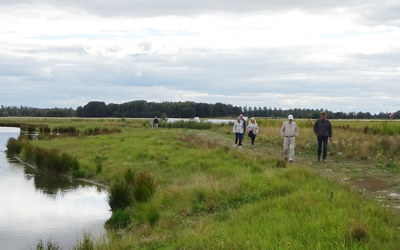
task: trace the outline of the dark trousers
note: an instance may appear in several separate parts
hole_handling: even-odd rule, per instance
[[[318,160],[320,159],[321,153],[321,149],[323,145],[323,159],[326,159],[327,155],[328,138],[328,136],[319,136],[317,137],[318,141]]]
[[[242,145],[243,134],[241,133],[235,133],[235,146],[238,142],[239,140],[239,146],[243,146]]]
[[[250,134],[249,132],[249,135],[251,139],[251,143],[253,146],[255,141],[256,135],[255,134],[251,132]]]

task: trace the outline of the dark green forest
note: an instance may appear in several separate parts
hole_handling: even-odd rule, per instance
[[[234,106],[229,104],[217,103],[213,104],[189,102],[149,102],[142,100],[137,100],[120,104],[107,103],[100,101],[92,101],[83,106],[80,106],[75,110],[71,108],[48,108],[44,109],[28,107],[13,107],[1,106],[0,111],[0,117],[14,116],[18,117],[22,116],[41,117],[94,117],[135,118],[149,118],[157,116],[164,118],[168,117],[181,118],[206,117],[235,117],[241,113],[250,117],[268,117],[272,118],[285,117],[290,114],[297,118],[309,118],[314,119],[319,118],[321,110],[327,112],[328,117],[332,119],[400,119],[400,110],[394,113],[387,113],[381,112],[378,114],[372,114],[368,112],[337,112],[321,109],[289,109],[285,110],[274,107],[248,107]]]

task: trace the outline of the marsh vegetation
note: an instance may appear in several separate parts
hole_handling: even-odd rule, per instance
[[[372,249],[376,248],[395,249],[400,245],[400,215],[398,211],[398,200],[389,198],[389,193],[400,193],[399,175],[400,171],[400,123],[393,121],[333,121],[334,140],[328,147],[328,164],[316,163],[316,141],[310,122],[306,120],[297,120],[300,132],[296,142],[296,161],[293,165],[282,161],[282,141],[279,130],[283,120],[258,119],[259,131],[254,149],[246,139],[242,149],[233,148],[233,138],[231,125],[215,125],[199,128],[183,123],[177,128],[170,126],[151,129],[148,120],[115,119],[30,119],[29,123],[35,126],[47,125],[51,131],[60,126],[72,126],[81,131],[93,127],[117,129],[117,133],[85,134],[74,136],[41,137],[37,140],[30,140],[29,145],[45,150],[56,151],[70,156],[78,161],[80,176],[109,185],[109,201],[113,214],[108,223],[108,240],[93,242],[96,249],[167,248],[190,248],[255,249]]]

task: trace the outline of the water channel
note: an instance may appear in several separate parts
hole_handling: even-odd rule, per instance
[[[83,182],[65,178],[47,176],[39,173],[14,159],[8,158],[5,152],[7,142],[10,137],[19,138],[19,128],[8,128],[0,127],[0,249],[35,249],[39,241],[56,243],[61,249],[71,249],[77,242],[82,240],[84,233],[89,234],[93,237],[100,238],[105,234],[104,223],[111,215],[110,208],[107,202],[107,193],[102,188]]]

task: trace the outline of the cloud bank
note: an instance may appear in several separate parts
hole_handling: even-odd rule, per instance
[[[400,20],[396,14],[400,5],[394,1],[309,1],[171,1],[132,1],[118,0],[111,1],[0,1],[0,86],[2,91],[0,105],[10,106],[53,107],[77,107],[94,100],[117,103],[140,99],[151,101],[189,101],[213,103],[220,102],[241,106],[292,108],[322,108],[334,111],[367,111],[373,113],[399,110],[400,76],[399,28]]]

